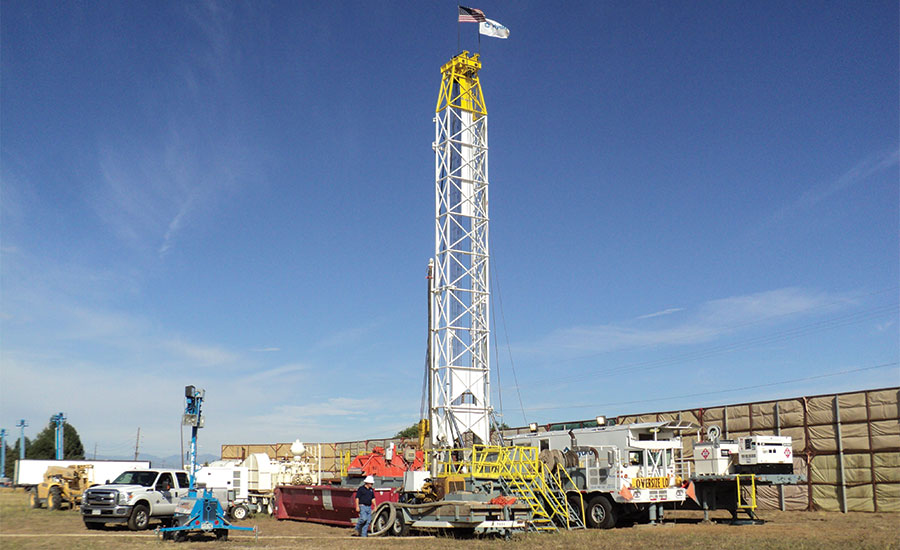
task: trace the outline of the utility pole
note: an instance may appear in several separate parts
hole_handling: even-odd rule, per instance
[[[67,419],[63,412],[61,412],[52,416],[51,421],[55,423],[56,460],[62,460],[64,457],[64,425]]]
[[[25,419],[22,419],[15,425],[20,428],[20,435],[19,458],[20,460],[24,460],[25,456],[25,439],[24,430],[28,425]]]
[[[134,458],[135,462],[138,458],[139,454],[140,432],[140,427],[138,427],[137,431],[135,447]]]

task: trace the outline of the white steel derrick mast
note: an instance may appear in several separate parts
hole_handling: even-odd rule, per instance
[[[476,443],[489,443],[490,426],[489,343],[488,157],[487,136],[487,114],[478,75],[481,65],[478,54],[471,56],[465,51],[453,58],[441,68],[442,80],[435,115],[435,253],[432,284],[431,347],[429,381],[429,412],[432,446],[446,446],[465,443],[470,432]]]

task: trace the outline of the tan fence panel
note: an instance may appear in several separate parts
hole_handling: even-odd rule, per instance
[[[681,422],[689,422],[699,426],[700,424],[699,414],[699,410],[689,410],[685,411],[682,411]]]
[[[722,418],[724,417],[724,407],[714,407],[703,410],[703,422],[704,426],[717,425],[724,429]]]
[[[839,395],[838,400],[840,412],[840,419],[842,423],[853,422],[867,422],[866,399],[866,392],[859,392],[845,395]]]
[[[891,482],[900,483],[900,452],[881,452],[872,454],[875,468],[875,480],[878,482]]]
[[[745,432],[749,433],[750,427],[750,409],[749,405],[736,405],[727,407],[727,424],[729,435],[730,437],[733,432]]]
[[[797,399],[778,401],[779,409],[779,414],[782,428],[789,427],[801,427],[804,423],[804,413],[802,400]]]
[[[870,420],[879,420],[896,419],[900,418],[900,392],[896,389],[886,389],[888,390],[872,391],[868,392],[869,410]]]
[[[900,422],[895,419],[893,420],[884,420],[871,422],[872,439],[872,450],[879,450],[896,449],[900,448]]]
[[[752,404],[750,410],[752,417],[752,429],[754,434],[765,432],[774,434],[775,424],[775,417],[774,413],[775,403],[773,402]]]
[[[845,452],[852,451],[866,451],[870,450],[868,428],[867,423],[845,424],[842,423],[841,428],[843,448]]]
[[[806,486],[784,486],[784,494],[785,510],[790,511],[805,511],[808,507],[808,494]],[[769,510],[775,510],[780,509],[780,503],[778,487],[772,486],[761,486],[757,488],[757,503],[760,509]]]
[[[845,484],[851,485],[864,484],[870,484],[872,480],[871,473],[871,460],[869,454],[844,454],[844,466]],[[812,468],[810,478],[813,483],[824,483],[835,484],[840,483],[838,455],[822,455],[813,457],[811,464]]]
[[[809,446],[813,451],[826,452],[833,452],[837,450],[836,434],[834,425],[809,426],[809,433],[810,437]]]
[[[808,400],[808,421],[810,425],[822,425],[820,424],[830,425],[834,423],[834,398],[831,396],[824,396],[822,397],[813,397]]]
[[[900,512],[900,484],[880,484],[876,486],[875,492],[878,505],[879,512]]]
[[[827,485],[817,485],[813,484],[813,504],[816,509],[826,511],[841,511],[840,506],[841,498],[840,494],[841,488],[837,486]],[[848,511],[867,512],[874,511],[873,489],[873,485],[861,485],[863,486],[849,487],[846,488],[847,494],[846,498]]]

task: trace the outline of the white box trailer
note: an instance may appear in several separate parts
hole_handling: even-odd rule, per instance
[[[88,464],[94,466],[89,472],[89,482],[93,484],[101,484],[111,481],[124,471],[148,469],[152,466],[150,461],[125,461],[103,460],[47,460],[25,459],[16,461],[13,482],[15,486],[31,486],[39,484],[43,481],[43,477],[48,467],[53,466],[65,467]]]

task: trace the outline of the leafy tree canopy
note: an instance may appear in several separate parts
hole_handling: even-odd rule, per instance
[[[395,436],[395,438],[416,439],[419,437],[419,423],[416,423],[398,432]]]
[[[33,441],[26,445],[26,458],[31,459],[55,459],[55,423],[51,420],[45,428],[37,435]],[[77,431],[70,423],[63,424],[63,459],[83,460],[85,457],[84,449]]]

